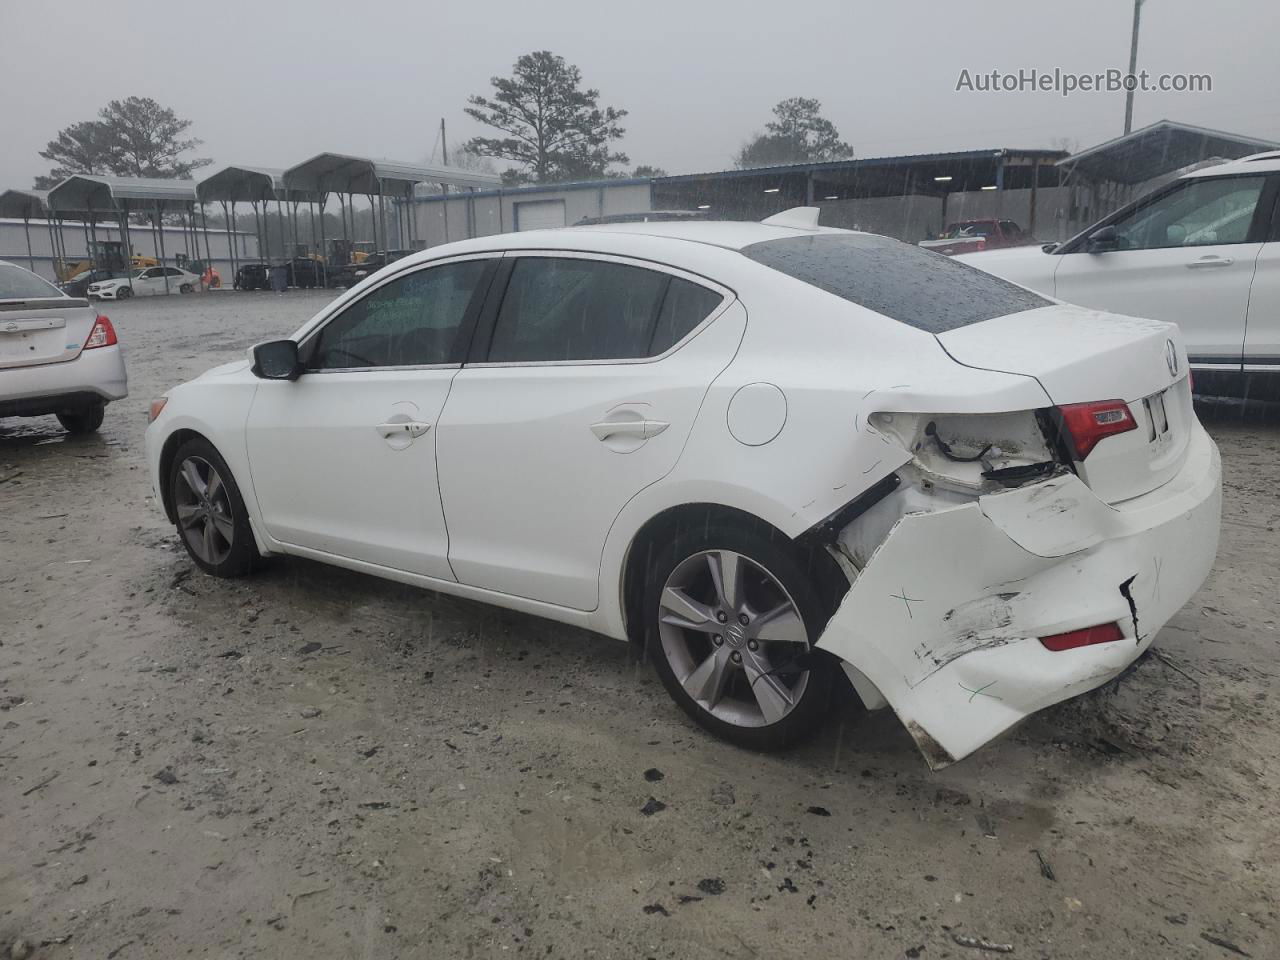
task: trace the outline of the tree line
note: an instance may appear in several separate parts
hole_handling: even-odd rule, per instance
[[[495,132],[489,136],[476,136],[463,145],[463,164],[484,165],[489,161],[505,161],[511,165],[501,173],[504,184],[548,183],[627,176],[646,177],[665,176],[664,169],[644,164],[628,170],[631,158],[617,147],[627,131],[622,124],[628,110],[599,104],[600,91],[584,87],[580,69],[560,56],[545,50],[519,56],[509,76],[492,76],[490,93],[468,97],[466,115]],[[53,164],[48,174],[36,178],[35,187],[46,189],[74,173],[163,178],[187,178],[212,160],[190,156],[203,142],[186,134],[193,123],[149,97],[131,97],[109,102],[94,119],[75,123],[59,131],[39,155]],[[854,154],[831,121],[823,116],[820,100],[795,96],[776,103],[764,128],[751,134],[731,158],[736,167],[743,168],[844,159]]]

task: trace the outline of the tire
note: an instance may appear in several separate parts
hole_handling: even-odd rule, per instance
[[[81,435],[96,432],[101,426],[104,420],[105,404],[97,404],[75,413],[60,413],[56,415],[58,421],[68,432],[74,435]]]
[[[131,298],[134,294],[132,288],[125,286],[116,291],[116,299],[118,300]]]
[[[724,740],[752,750],[782,750],[810,734],[826,712],[839,662],[812,647],[836,606],[823,596],[832,589],[827,568],[816,569],[789,540],[761,526],[715,520],[683,529],[655,555],[646,586],[643,609],[649,651],[662,682],[676,703],[698,724]],[[738,589],[717,587],[735,567],[741,571]],[[686,607],[669,588],[695,603]]]
[[[183,283],[179,289],[181,294],[189,294],[194,292],[194,289],[192,285],[188,283]]]
[[[251,572],[262,560],[257,550],[244,501],[228,466],[213,445],[200,436],[182,443],[173,459],[167,479],[178,535],[193,562],[207,573],[224,578],[238,577]]]

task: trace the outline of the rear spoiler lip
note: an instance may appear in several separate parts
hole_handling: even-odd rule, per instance
[[[90,306],[88,299],[66,297],[58,297],[21,299],[0,299],[0,311],[15,311],[85,308]]]

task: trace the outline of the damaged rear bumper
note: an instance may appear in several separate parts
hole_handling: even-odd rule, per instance
[[[1116,676],[1148,647],[1154,635],[1202,584],[1215,559],[1220,525],[1221,469],[1217,447],[1197,423],[1181,472],[1155,491],[1114,506],[1102,502],[1072,473],[963,504],[901,517],[861,571],[816,645],[856,668],[861,693],[869,680],[893,707],[934,769],[962,758],[1035,711],[1091,689]],[[1124,639],[1052,653],[1037,639],[1105,623],[1118,623]]]

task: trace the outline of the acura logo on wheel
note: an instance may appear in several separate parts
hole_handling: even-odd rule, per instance
[[[1178,371],[1178,360],[1176,348],[1174,343],[1171,339],[1167,340],[1166,353],[1166,361],[1170,374],[1176,376]]]

